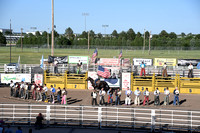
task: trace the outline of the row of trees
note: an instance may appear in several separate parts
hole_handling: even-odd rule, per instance
[[[143,46],[144,42],[144,35],[139,32],[135,33],[133,29],[131,28],[127,31],[123,31],[119,33],[115,30],[109,35],[102,35],[101,33],[97,33],[97,34],[92,30],[88,32],[84,31],[80,34],[74,34],[73,30],[70,27],[66,29],[64,34],[60,35],[55,31],[54,33],[55,37],[55,46],[59,47],[63,47],[69,45],[88,45],[88,36],[89,38],[90,45],[101,46]],[[190,34],[181,33],[181,35],[177,36],[174,32],[168,33],[164,30],[162,30],[159,34],[150,36],[150,34],[147,30],[145,33],[145,41],[147,45],[149,41],[149,37],[151,37],[151,46],[156,46],[173,47],[171,46],[178,47],[200,47],[200,34],[194,35],[190,33]],[[27,46],[37,46],[46,45],[49,39],[49,44],[51,44],[51,34],[48,34],[45,30],[41,35],[39,31],[38,30],[35,35],[31,34],[31,33],[27,35],[23,38],[23,44]],[[17,44],[21,44],[21,39],[18,40]]]

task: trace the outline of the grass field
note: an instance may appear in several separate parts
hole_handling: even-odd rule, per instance
[[[146,50],[143,55],[142,51],[143,52],[142,50],[123,50],[123,58],[152,58],[150,59],[157,58],[168,58],[187,59],[200,59],[200,50],[188,50],[190,51],[184,50],[177,50],[179,51],[173,50],[152,50],[150,55],[148,55],[148,51]],[[12,47],[11,52],[11,62],[14,62],[13,63],[18,61],[18,57],[20,56],[20,63],[23,64],[39,64],[41,59],[42,55],[44,55],[44,59],[48,58],[48,55],[51,55],[51,49],[39,48],[41,49],[33,48],[24,48],[22,53],[21,48]],[[94,51],[94,49],[90,49],[89,54],[87,49],[54,49],[54,56],[65,56],[70,55],[85,56],[89,56],[91,57]],[[120,50],[104,49],[98,49],[98,57],[103,58],[111,58],[116,57],[117,59],[120,52]],[[0,62],[1,64],[8,63],[10,62],[10,48],[8,47],[0,47]]]

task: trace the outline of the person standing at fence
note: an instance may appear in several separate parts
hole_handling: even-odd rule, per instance
[[[42,85],[41,87],[38,83],[37,92],[37,101],[42,101],[42,95],[41,93],[42,89]]]
[[[160,106],[160,99],[159,98],[160,92],[157,87],[156,90],[154,92],[154,105],[156,105]]]
[[[39,130],[43,127],[42,122],[44,119],[42,113],[39,113],[37,117],[36,116],[35,128]]]
[[[143,94],[144,96],[143,106],[145,106],[147,100],[147,105],[149,105],[149,96],[150,94],[147,87]]]
[[[77,64],[77,74],[80,74],[81,73],[82,61],[81,63],[79,59],[79,62]]]
[[[22,80],[20,87],[20,96],[18,97],[23,98],[24,98],[24,85],[25,85],[23,81]]]
[[[167,77],[168,76],[167,71],[167,66],[166,61],[163,66],[163,70],[162,75],[163,77]]]
[[[25,93],[24,99],[29,99],[29,86],[27,82],[24,87]]]
[[[125,105],[130,105],[131,103],[131,96],[132,92],[128,86],[127,89],[125,93],[126,96],[125,101]]]
[[[55,74],[58,73],[58,62],[56,58],[54,60],[54,72]]]
[[[107,93],[108,97],[108,104],[112,104],[113,100],[113,92],[112,88],[110,88]]]
[[[14,84],[12,80],[11,79],[10,88],[10,96],[13,96],[14,92]]]
[[[178,87],[176,87],[173,93],[174,93],[174,98],[173,105],[176,106],[176,102],[178,106],[179,104],[179,92]]]
[[[97,103],[97,93],[95,88],[91,94],[92,100],[92,106],[94,106],[94,103],[96,107]]]
[[[135,102],[134,100],[135,103],[134,104],[138,106],[140,105],[140,101],[139,97],[141,93],[138,87],[137,86],[137,90],[134,91],[135,97]]]
[[[99,103],[99,107],[100,106],[105,104],[105,100],[104,97],[106,93],[104,90],[104,88],[102,88],[99,92],[100,99]]]
[[[15,97],[19,97],[20,85],[17,81],[16,83],[15,88]]]
[[[116,100],[115,101],[115,105],[120,105],[121,92],[122,91],[118,88],[115,92]]]
[[[47,97],[48,89],[46,85],[47,84],[44,84],[43,91],[43,101],[46,102],[47,102]]]
[[[63,92],[62,96],[63,94],[61,104],[67,105],[67,92]]]
[[[34,81],[33,82],[31,87],[32,95],[32,99],[36,100],[36,85]]]
[[[193,66],[191,62],[190,65],[188,67],[189,71],[188,74],[188,78],[193,78]]]
[[[143,75],[145,76],[145,68],[146,66],[143,61],[142,64],[140,66],[141,69],[140,76],[144,76]]]
[[[51,85],[50,94],[50,103],[51,101],[54,105],[55,101],[55,97],[54,99],[55,96],[55,93],[56,91],[54,87],[52,86],[54,85]]]
[[[58,87],[57,94],[57,100],[60,105],[61,102],[61,96],[62,92],[60,87]]]
[[[170,91],[168,89],[168,87],[167,87],[164,92],[165,97],[164,100],[164,105],[169,105],[169,101]]]

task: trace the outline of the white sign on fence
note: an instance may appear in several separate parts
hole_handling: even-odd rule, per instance
[[[152,59],[147,59],[137,58],[133,58],[133,65],[137,66],[139,65],[143,62],[146,64],[144,65],[151,66],[153,65]]]
[[[128,86],[130,89],[130,84],[131,74],[129,73],[122,73],[122,90],[126,90]]]
[[[10,83],[11,79],[14,83],[24,81],[25,82],[29,82],[30,84],[31,80],[31,74],[1,74],[1,83],[8,83],[6,84]]]
[[[81,63],[82,61],[82,64],[88,64],[88,56],[69,56],[68,59],[68,63],[75,64],[79,62],[79,59]]]
[[[42,85],[43,83],[43,75],[41,74],[35,74],[34,76],[34,80],[37,85],[39,84]]]

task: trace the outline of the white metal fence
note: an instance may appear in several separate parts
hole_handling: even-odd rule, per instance
[[[14,124],[22,124],[33,125],[38,114],[38,113],[42,113],[45,119],[44,123],[50,126],[82,126],[104,128],[123,128],[133,130],[141,129],[150,130],[170,130],[189,131],[187,130],[194,131],[200,131],[200,111],[194,111],[172,110],[155,109],[137,108],[133,108],[109,107],[75,106],[53,105],[26,104],[0,104],[0,118],[7,123]]]

